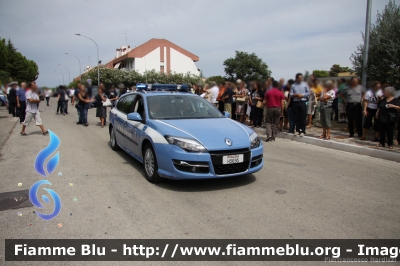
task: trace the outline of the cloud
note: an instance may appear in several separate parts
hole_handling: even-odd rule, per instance
[[[89,36],[98,43],[102,62],[107,62],[115,57],[115,49],[126,44],[124,31],[128,30],[128,42],[133,48],[152,38],[165,38],[199,56],[201,60],[196,64],[206,76],[224,75],[222,61],[234,55],[235,50],[254,52],[268,64],[275,77],[292,78],[294,74],[305,70],[328,69],[335,63],[350,66],[350,55],[362,41],[360,32],[365,30],[365,1],[353,0],[324,1],[318,0],[297,1],[293,0],[229,0],[196,0],[192,1],[182,0],[159,1],[153,0],[142,1],[118,0],[55,1],[47,0],[30,0],[8,1],[0,2],[0,37],[11,39],[20,52],[38,63],[40,72],[38,83],[42,85],[56,86],[63,73],[67,83],[68,71],[57,64],[67,65],[71,72],[71,79],[79,74],[78,60],[63,53],[67,52],[79,57],[83,68],[89,64],[89,56],[92,66],[96,61],[96,47],[90,40],[73,35],[79,33]],[[375,21],[376,10],[382,10],[389,0],[374,0],[373,5],[373,21]]]

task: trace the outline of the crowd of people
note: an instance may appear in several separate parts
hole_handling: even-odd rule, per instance
[[[321,84],[319,80],[312,75],[307,81],[303,81],[303,75],[299,72],[294,78],[286,81],[282,78],[278,81],[271,77],[262,84],[257,81],[247,83],[241,80],[234,82],[225,81],[218,84],[212,82],[204,86],[194,85],[194,92],[212,103],[222,112],[230,113],[231,118],[252,127],[258,128],[265,124],[267,137],[266,142],[274,141],[279,131],[285,130],[289,133],[301,137],[306,134],[306,130],[314,126],[322,127],[320,139],[328,141],[331,137],[332,120],[341,123],[346,123],[350,138],[354,137],[356,131],[359,140],[366,140],[368,130],[373,126],[374,134],[373,141],[379,142],[378,147],[387,147],[391,149],[400,143],[400,124],[399,120],[400,106],[400,98],[395,98],[396,90],[388,84],[382,86],[380,82],[376,81],[371,82],[367,89],[360,85],[360,81],[356,76],[347,80],[343,78],[338,81],[328,80]],[[397,121],[398,129],[397,138],[394,142],[394,129]]]
[[[113,108],[115,106],[116,102],[120,96],[130,91],[122,84],[118,84],[118,91],[113,85],[107,90],[103,83],[98,86],[96,95],[93,95],[93,92],[90,80],[86,84],[78,82],[76,89],[70,89],[69,93],[71,100],[71,105],[77,109],[78,117],[78,122],[75,124],[81,124],[85,126],[89,126],[87,117],[89,108],[96,107],[96,117],[98,117],[100,121],[100,127],[104,128],[107,122],[107,107]],[[132,87],[132,91],[134,91],[136,87]]]
[[[18,117],[22,128],[20,132],[21,136],[27,136],[25,129],[29,125],[33,118],[37,127],[38,125],[44,136],[48,135],[49,133],[44,127],[41,118],[39,110],[39,104],[44,98],[38,88],[35,81],[27,83],[22,81],[20,85],[18,82],[12,82],[5,85],[3,89],[3,93],[7,95],[7,102],[8,110],[9,114],[14,117]]]
[[[331,138],[332,120],[342,123],[347,123],[347,129],[350,137],[354,137],[355,132],[360,140],[366,140],[368,130],[372,127],[374,134],[373,141],[379,142],[378,147],[387,147],[391,149],[400,143],[400,124],[399,120],[400,106],[400,98],[395,98],[395,89],[388,84],[383,85],[376,80],[370,83],[367,90],[360,85],[360,81],[356,76],[348,80],[342,79],[336,84],[333,80],[328,80],[321,84],[319,80],[312,75],[307,81],[303,81],[303,75],[299,72],[294,78],[286,81],[282,78],[278,81],[271,77],[266,80],[263,84],[257,81],[247,83],[239,79],[235,82],[223,81],[218,84],[214,82],[204,85],[193,85],[192,92],[206,99],[222,112],[228,112],[231,118],[256,129],[265,125],[267,138],[267,142],[274,141],[279,132],[285,130],[290,134],[302,137],[306,134],[306,130],[314,125],[322,128],[320,139],[327,140]],[[68,88],[60,85],[55,93],[50,89],[40,92],[35,82],[24,83],[11,82],[4,87],[3,91],[7,96],[8,110],[10,115],[18,118],[23,127],[20,135],[26,135],[25,130],[33,118],[41,128],[44,135],[48,133],[43,127],[38,107],[40,102],[46,100],[46,105],[50,107],[50,98],[55,94],[57,103],[56,114],[67,115],[69,104],[77,109],[78,117],[78,123],[88,127],[88,110],[94,106],[102,128],[107,124],[107,107],[113,107],[120,96],[130,91],[136,91],[135,86],[129,90],[122,84],[118,84],[118,89],[113,86],[107,89],[102,83],[98,86],[96,95],[93,95],[91,80],[84,83],[78,83],[76,88]],[[394,130],[397,122],[398,135],[394,142]]]

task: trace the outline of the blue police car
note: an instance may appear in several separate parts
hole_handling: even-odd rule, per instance
[[[263,168],[263,145],[258,135],[251,129],[237,122],[226,117],[216,108],[202,97],[186,92],[176,85],[163,85],[161,89],[149,88],[137,85],[138,91],[122,95],[115,106],[110,112],[110,122],[109,126],[110,140],[110,145],[113,150],[122,149],[136,159],[144,164],[146,179],[153,183],[159,182],[162,178],[175,179],[192,179],[217,178],[235,176],[257,172]]]

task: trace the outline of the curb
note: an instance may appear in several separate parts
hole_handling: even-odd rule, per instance
[[[296,136],[292,135],[294,134],[290,134],[279,132],[278,137],[289,140],[304,143],[332,149],[353,153],[359,154],[381,159],[388,160],[400,163],[400,157],[399,153],[387,151],[365,147],[343,143],[332,141],[327,141],[305,136],[304,137]],[[265,129],[260,128],[258,129],[253,129],[261,136],[265,135]]]

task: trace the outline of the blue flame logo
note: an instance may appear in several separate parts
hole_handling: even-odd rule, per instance
[[[45,177],[49,176],[53,172],[57,166],[59,162],[59,152],[57,152],[52,158],[48,159],[58,148],[60,144],[60,140],[58,136],[49,130],[50,140],[49,144],[47,147],[40,151],[36,158],[34,166],[37,173]],[[61,210],[61,201],[57,193],[49,188],[43,188],[48,192],[52,198],[54,202],[54,211],[50,214],[45,214],[38,212],[35,213],[44,220],[50,220],[57,216]],[[29,193],[29,198],[33,205],[41,209],[45,208],[39,201],[37,194],[39,187],[43,184],[52,185],[48,180],[42,180],[37,182],[30,188]],[[47,204],[51,203],[49,199],[46,195],[42,195],[42,200]],[[45,163],[48,158],[46,166],[46,171],[45,168]]]
[[[48,146],[39,152],[35,161],[35,170],[41,175],[45,177],[47,177],[44,167],[45,160],[54,152],[56,151],[60,144],[60,140],[56,134],[49,130],[50,140],[50,142]],[[48,160],[47,165],[47,170],[49,176],[53,171],[54,171],[58,164],[59,160],[59,152],[57,152],[53,157]]]
[[[54,209],[52,213],[50,214],[44,214],[36,211],[35,213],[41,218],[44,220],[50,220],[57,216],[61,210],[61,201],[57,193],[51,189],[45,188],[44,188],[51,196],[54,202]],[[37,194],[39,188],[42,184],[46,184],[51,185],[51,183],[47,180],[40,180],[33,185],[29,191],[29,197],[33,205],[41,209],[45,208],[44,207],[39,201]],[[49,204],[50,202],[49,198],[45,195],[42,195],[42,198],[45,203]]]

